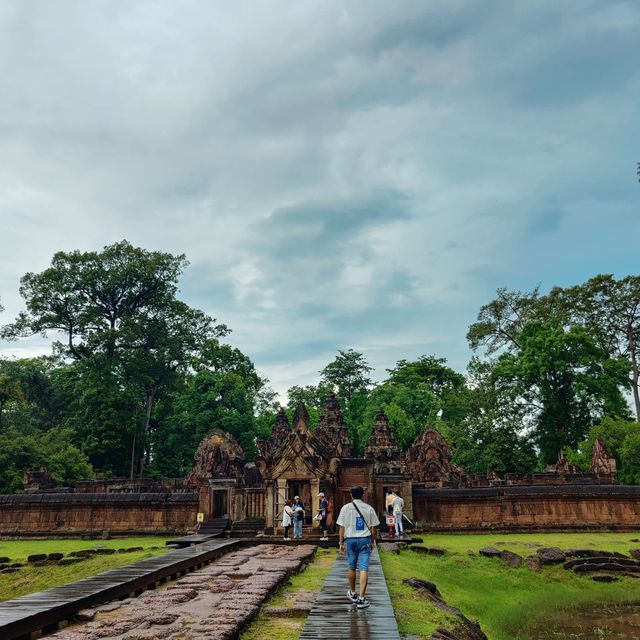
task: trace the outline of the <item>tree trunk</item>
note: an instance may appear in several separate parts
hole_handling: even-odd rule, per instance
[[[631,382],[635,408],[636,417],[636,421],[640,422],[640,397],[639,382],[640,374],[637,355],[637,346],[632,323],[630,321],[627,326],[627,336],[629,349],[629,353],[632,366],[632,377]]]
[[[135,452],[136,444],[136,440],[137,430],[134,434],[132,445],[131,460],[130,477],[133,481],[134,475]]]
[[[150,427],[152,411],[157,391],[157,385],[153,385],[148,391],[145,407],[145,428],[144,432],[147,437],[147,449],[146,456],[144,450],[142,453],[140,463],[140,478],[142,476],[145,465],[145,457],[148,462],[150,459],[149,451],[150,443]]]

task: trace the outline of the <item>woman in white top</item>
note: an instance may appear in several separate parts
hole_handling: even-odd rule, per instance
[[[284,529],[284,540],[289,540],[289,530],[292,524],[293,520],[294,511],[292,507],[292,501],[287,499],[283,512],[283,522],[282,522]]]
[[[400,537],[403,532],[403,515],[404,501],[401,497],[394,493],[394,499],[392,503],[393,510],[393,514],[395,518],[395,526],[396,536]]]

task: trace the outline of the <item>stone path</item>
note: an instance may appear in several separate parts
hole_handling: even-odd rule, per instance
[[[201,545],[175,551],[110,570],[75,582],[0,603],[0,640],[7,640],[22,637],[42,629],[55,630],[58,624],[73,617],[81,609],[94,606],[136,593],[142,593],[149,585],[156,585],[169,577],[181,575],[222,555],[232,548],[239,546],[239,541],[227,540],[216,540]]]
[[[343,556],[338,557],[324,583],[303,629],[300,640],[328,640],[334,638],[340,638],[344,640],[401,640],[377,549],[371,557],[367,595],[372,607],[360,611],[346,599],[347,583],[347,563]]]
[[[146,592],[139,597],[108,604],[83,613],[85,618],[94,618],[85,624],[72,626],[51,636],[51,640],[98,640],[104,638],[111,640],[160,640],[172,638],[183,640],[231,640],[257,613],[262,603],[290,574],[297,571],[312,558],[316,546],[309,545],[290,547],[279,545],[260,545],[229,553],[219,560],[160,589]]]

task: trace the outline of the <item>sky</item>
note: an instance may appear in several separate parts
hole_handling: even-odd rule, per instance
[[[180,297],[231,327],[230,341],[248,355],[281,395],[291,385],[313,384],[340,348],[362,351],[380,380],[397,360],[435,353],[463,372],[471,354],[465,336],[481,305],[491,300],[497,287],[526,290],[576,284],[598,273],[637,274],[640,188],[635,174],[640,148],[640,4],[636,0],[429,1],[218,1],[4,0],[0,5],[0,266],[0,323],[9,323],[24,306],[18,291],[21,275],[46,269],[55,251],[96,250],[123,239],[146,249],[185,253],[191,263],[180,281]],[[0,345],[0,357],[26,357],[51,351],[47,340],[37,337]]]

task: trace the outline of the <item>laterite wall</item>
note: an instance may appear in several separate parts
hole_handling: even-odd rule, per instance
[[[198,493],[128,493],[117,494],[81,493],[65,494],[43,493],[38,494],[0,495],[0,535],[72,534],[95,533],[107,530],[112,534],[182,533],[195,526],[198,508]]]
[[[435,489],[413,488],[413,507],[415,519],[427,529],[438,530],[529,530],[640,529],[640,486],[602,485],[564,486],[546,486],[461,489]]]

